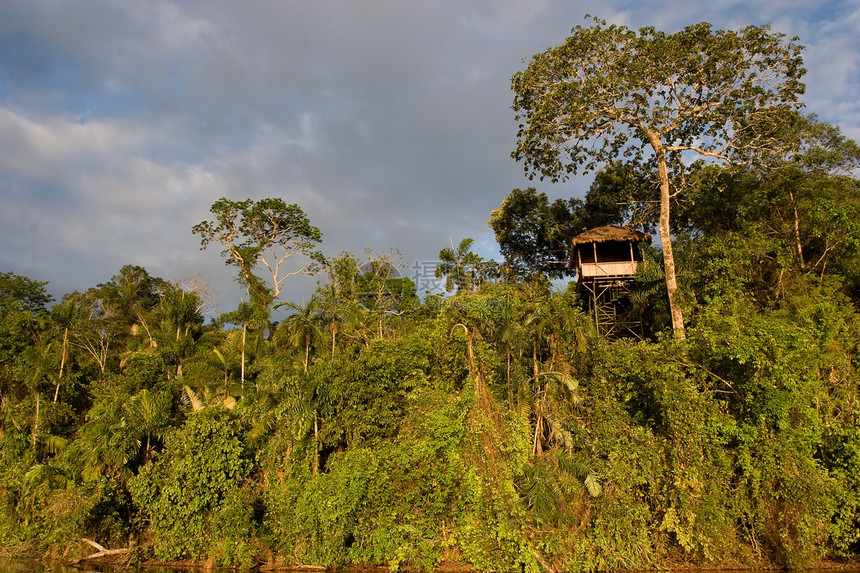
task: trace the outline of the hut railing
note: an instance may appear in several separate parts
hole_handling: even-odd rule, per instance
[[[580,277],[598,277],[621,276],[630,276],[635,275],[639,262],[637,261],[626,261],[622,262],[611,262],[589,263],[582,263],[580,273]]]

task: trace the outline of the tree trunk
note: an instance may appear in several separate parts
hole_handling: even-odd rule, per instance
[[[799,217],[796,199],[793,191],[789,191],[789,194],[792,205],[794,221],[794,235],[795,243],[800,269],[805,271],[805,264],[801,239],[800,230]]]
[[[40,394],[36,392],[36,404],[34,424],[32,432],[32,447],[33,451],[35,451],[37,443],[39,432],[40,401]]]
[[[535,429],[533,447],[533,457],[540,457],[543,452],[541,439],[543,431],[543,418],[541,413],[537,413],[537,418],[535,424]],[[540,402],[536,400],[536,410],[541,410]]]
[[[508,397],[509,403],[513,403],[513,394],[511,386],[511,355],[510,346],[506,344],[506,383],[508,390]]]
[[[244,388],[245,374],[245,359],[246,337],[246,333],[247,325],[243,324],[242,334],[241,355],[240,377],[241,383],[241,388],[245,389]]]
[[[64,367],[67,355],[68,329],[69,328],[65,328],[64,331],[62,347],[61,354],[61,361],[59,369],[57,385],[56,386],[54,395],[53,402],[56,403],[58,399],[58,395],[63,374],[64,370]]]
[[[652,142],[658,163],[658,168],[660,179],[660,208],[659,231],[663,253],[665,279],[674,335],[675,339],[682,340],[686,338],[682,311],[677,298],[677,282],[674,257],[670,233],[670,203],[671,199],[666,152],[661,143],[653,139],[657,136],[652,136]]]
[[[320,451],[319,442],[318,415],[316,409],[314,411],[314,443],[313,466],[313,472],[316,476],[319,472],[319,449]]]
[[[104,557],[115,557],[115,556],[128,554],[132,551],[130,548],[112,549],[108,549],[95,542],[85,538],[80,538],[80,540],[95,548],[98,552],[82,558],[72,561],[72,564],[77,564],[83,561],[92,560],[97,560]]]

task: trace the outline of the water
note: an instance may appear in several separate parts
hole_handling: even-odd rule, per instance
[[[82,564],[77,566],[65,565],[57,563],[44,563],[29,559],[10,559],[0,558],[0,573],[75,573],[90,572],[109,573],[112,569],[91,566]]]
[[[32,559],[10,559],[0,558],[0,573],[120,573],[166,573],[188,573],[193,570],[162,567],[145,569],[136,567],[124,568],[114,567],[107,565],[94,565],[82,563],[74,566],[57,563],[40,562]]]
[[[82,564],[75,566],[68,565],[43,563],[30,559],[16,559],[0,558],[0,573],[194,573],[194,569],[181,569],[161,566],[142,568],[137,567],[125,568],[106,566],[97,566]],[[860,564],[847,568],[797,570],[791,573],[860,573]],[[774,570],[743,570],[743,573],[774,573]],[[684,569],[682,573],[694,573],[696,569]],[[282,573],[287,573],[292,570],[278,570]],[[387,568],[380,568],[380,571],[387,571]],[[671,573],[670,569],[661,573]],[[706,573],[708,570],[701,570],[700,573]],[[361,571],[368,572],[367,568]],[[307,573],[307,569],[302,570]]]
[[[191,573],[205,571],[202,567],[198,569],[188,568],[175,568],[162,566],[154,567],[129,567],[125,568],[107,565],[95,565],[83,563],[74,566],[55,563],[45,563],[30,559],[12,559],[0,557],[0,573]],[[310,569],[305,568],[300,570],[279,569],[279,573],[288,573],[292,571],[300,571],[304,573],[309,573]],[[380,568],[379,571],[388,571],[388,568]],[[370,571],[363,568],[364,573]]]

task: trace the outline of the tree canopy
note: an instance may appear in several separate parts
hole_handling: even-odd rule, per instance
[[[54,300],[52,296],[46,292],[45,287],[48,283],[31,279],[27,277],[10,272],[0,272],[0,307],[15,303],[22,309],[34,312],[41,309]]]
[[[239,267],[239,281],[248,288],[249,292],[262,307],[268,308],[274,298],[279,295],[287,278],[299,274],[311,274],[317,271],[323,259],[322,254],[315,248],[322,238],[320,230],[312,225],[302,209],[296,204],[287,205],[281,198],[235,201],[221,198],[210,207],[213,219],[202,222],[192,227],[192,231],[200,236],[203,250],[213,241],[222,245],[226,264]],[[255,274],[256,268],[261,265],[265,267],[271,279],[271,288]],[[287,270],[283,266],[295,255],[303,255],[306,260]]]
[[[543,273],[552,278],[559,278],[567,274],[567,264],[570,238],[582,231],[582,221],[575,216],[581,212],[582,201],[575,199],[566,200],[560,199],[550,203],[546,193],[539,193],[531,187],[524,190],[514,189],[496,210],[492,211],[488,224],[493,230],[508,269],[518,276],[526,276],[535,272]]]
[[[683,314],[676,296],[677,284],[670,228],[670,167],[677,174],[684,172],[686,153],[731,162],[746,161],[784,151],[785,141],[780,132],[781,121],[794,114],[804,89],[801,46],[766,26],[750,26],[738,31],[713,30],[709,23],[695,24],[671,35],[647,26],[636,31],[595,19],[593,26],[577,26],[563,44],[533,56],[525,70],[513,75],[514,107],[519,125],[517,146],[511,156],[524,163],[526,174],[556,181],[620,158],[641,162],[646,159],[654,163],[660,178],[660,236],[663,249],[666,284],[676,338],[684,338]]]
[[[450,248],[443,248],[439,253],[440,262],[436,268],[434,274],[437,279],[445,278],[445,289],[449,292],[456,290],[458,292],[476,290],[480,285],[496,276],[497,270],[495,263],[486,261],[470,249],[474,241],[470,238],[464,238],[455,249],[452,239]]]

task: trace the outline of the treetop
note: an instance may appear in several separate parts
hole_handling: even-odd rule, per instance
[[[519,125],[517,148],[511,153],[515,159],[524,161],[527,174],[559,181],[578,171],[589,171],[606,162],[622,157],[641,159],[644,150],[657,142],[669,152],[690,150],[732,161],[767,149],[774,141],[769,137],[783,114],[797,110],[804,90],[801,45],[766,26],[749,26],[737,31],[715,30],[705,21],[670,34],[648,27],[635,30],[594,19],[591,27],[576,26],[563,44],[534,55],[525,70],[513,75],[512,88],[516,94],[513,105]]]

